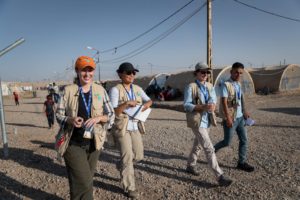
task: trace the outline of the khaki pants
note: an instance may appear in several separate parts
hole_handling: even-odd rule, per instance
[[[217,159],[215,153],[215,151],[209,136],[209,128],[201,128],[197,129],[192,129],[195,136],[193,147],[190,154],[187,165],[190,166],[194,166],[197,164],[197,160],[200,153],[202,147],[206,156],[208,163],[210,167],[213,171],[216,177],[218,177],[223,174],[223,172],[220,168],[218,164]]]
[[[125,192],[132,191],[136,191],[134,174],[133,161],[139,161],[143,159],[144,157],[144,151],[143,146],[142,137],[139,131],[126,131],[126,132],[123,137],[118,137],[117,139],[119,144],[121,160],[121,168],[120,172],[121,176],[121,181]]]

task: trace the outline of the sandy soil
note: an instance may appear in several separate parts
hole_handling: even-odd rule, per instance
[[[140,193],[140,199],[264,199],[300,199],[300,92],[292,93],[271,95],[267,96],[256,96],[248,99],[249,109],[256,122],[256,126],[248,127],[249,147],[248,161],[256,167],[256,171],[252,173],[243,172],[236,169],[238,145],[237,137],[235,136],[231,146],[220,151],[217,155],[218,160],[224,172],[235,181],[229,188],[219,187],[212,173],[208,168],[204,154],[200,155],[198,167],[202,175],[196,177],[185,173],[186,162],[193,140],[193,134],[186,126],[185,113],[174,110],[154,108],[146,125],[147,133],[144,137],[145,153],[145,160],[135,166],[136,180]],[[7,159],[3,158],[3,150],[1,145],[0,184],[0,199],[68,199],[68,183],[66,171],[64,165],[56,161],[56,154],[53,148],[54,137],[58,127],[53,130],[47,129],[47,122],[42,110],[45,93],[38,92],[38,98],[21,99],[21,105],[17,108],[11,99],[5,99],[4,103],[6,127],[8,132],[7,136],[9,143],[9,155]],[[106,146],[100,156],[94,181],[94,199],[127,199],[123,194],[120,183],[120,177],[115,164],[118,159],[118,152],[114,147]],[[223,137],[221,124],[211,130],[211,138],[214,144]]]

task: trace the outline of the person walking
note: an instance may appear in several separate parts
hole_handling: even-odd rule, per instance
[[[14,99],[16,106],[19,106],[19,95],[15,90],[13,93]]]
[[[192,129],[195,136],[194,143],[187,162],[187,166],[186,171],[191,174],[198,176],[200,173],[196,169],[197,160],[202,147],[206,156],[208,163],[214,174],[220,186],[229,186],[232,182],[232,180],[224,176],[224,174],[218,164],[213,145],[209,136],[210,128],[211,125],[216,125],[215,117],[214,113],[216,102],[216,96],[215,91],[212,85],[207,80],[208,76],[211,72],[206,63],[197,63],[195,67],[194,75],[196,80],[188,85],[185,89],[184,96],[184,108],[186,112],[187,120],[187,126]]]
[[[54,122],[55,108],[55,104],[53,100],[51,95],[47,95],[46,100],[44,103],[44,105],[43,109],[46,115],[48,123],[49,129],[54,128]]]
[[[105,140],[107,128],[108,128],[112,125],[114,118],[114,111],[111,105],[108,95],[102,86],[94,83],[93,81],[96,65],[92,57],[85,56],[81,56],[76,60],[75,69],[77,76],[76,83],[65,87],[62,96],[59,100],[56,115],[58,123],[61,125],[62,134],[56,136],[56,146],[59,156],[63,156],[65,161],[68,177],[70,189],[70,198],[73,200],[78,200],[80,199],[89,200],[93,199],[93,177],[101,149]]]
[[[245,119],[249,118],[249,114],[246,109],[245,100],[241,87],[240,80],[244,70],[244,64],[237,62],[232,65],[232,66],[230,79],[224,82],[221,88],[221,95],[220,110],[220,115],[223,119],[224,139],[216,144],[214,146],[216,152],[225,147],[230,145],[234,132],[236,132],[238,136],[239,142],[239,149],[237,169],[245,171],[250,172],[254,171],[254,167],[247,163],[246,159],[248,144],[247,134],[245,126]]]
[[[130,198],[137,198],[139,194],[136,188],[135,183],[134,171],[133,162],[137,162],[142,160],[144,156],[144,151],[142,139],[142,135],[145,131],[144,123],[133,118],[126,114],[126,109],[130,108],[134,108],[141,105],[143,106],[142,111],[144,111],[149,108],[152,104],[152,100],[148,97],[141,87],[133,84],[136,72],[140,72],[130,63],[126,62],[120,65],[117,71],[118,75],[121,80],[121,83],[112,88],[109,93],[112,104],[115,110],[116,117],[114,125],[111,130],[117,141],[119,145],[120,151],[120,156],[121,160],[118,167],[120,171],[121,176],[121,180],[124,190],[125,194]]]

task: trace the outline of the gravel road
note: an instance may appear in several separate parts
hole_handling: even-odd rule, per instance
[[[235,135],[231,146],[220,150],[217,154],[219,164],[226,174],[235,181],[229,188],[219,187],[213,175],[212,171],[208,168],[204,153],[201,154],[197,167],[202,174],[197,177],[185,173],[186,160],[193,142],[193,132],[186,127],[185,113],[170,109],[154,108],[146,124],[147,132],[144,136],[145,158],[141,163],[136,164],[135,169],[137,186],[140,192],[140,199],[146,200],[167,199],[254,199],[300,199],[300,92],[277,94],[265,96],[255,96],[248,99],[249,110],[256,122],[255,126],[247,127],[249,140],[248,162],[255,166],[256,170],[252,173],[243,172],[236,169],[238,146],[237,136]],[[55,133],[58,129],[57,124],[54,130],[48,130],[46,117],[41,113],[45,94],[40,92],[37,98],[21,99],[20,106],[16,107],[12,99],[5,99],[4,103],[6,127],[8,132],[9,150],[9,159],[3,158],[3,150],[1,145],[0,184],[0,200],[21,199],[69,199],[67,174],[63,164],[59,163],[56,159],[56,154],[53,148],[53,144]],[[94,199],[125,199],[120,183],[120,176],[115,164],[118,159],[118,150],[110,145],[106,145],[100,156],[94,181]],[[211,129],[211,138],[214,143],[222,139],[223,135],[221,124]],[[170,102],[174,109],[181,102]]]

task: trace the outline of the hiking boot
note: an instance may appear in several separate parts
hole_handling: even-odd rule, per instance
[[[188,166],[186,169],[186,172],[196,176],[199,176],[201,174],[195,169],[196,168],[192,166]]]
[[[222,175],[221,175],[218,180],[219,185],[221,186],[228,187],[230,185],[232,184],[230,183],[234,182],[230,179]]]
[[[254,167],[245,162],[246,163],[238,163],[237,168],[238,169],[248,172],[253,172],[254,171]]]
[[[135,199],[139,196],[139,193],[137,191],[133,191],[129,190],[127,193],[128,198]]]

